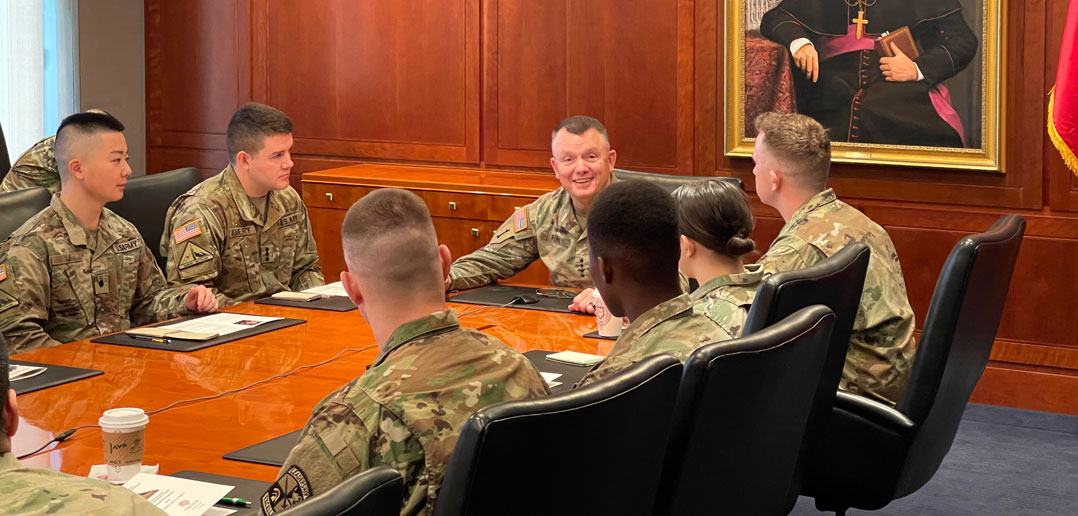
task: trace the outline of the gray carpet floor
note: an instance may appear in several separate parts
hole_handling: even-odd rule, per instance
[[[848,515],[921,516],[978,516],[1011,515],[1034,516],[1078,515],[1078,417],[972,404],[967,407],[952,448],[934,477],[920,490],[877,511],[849,510]],[[816,510],[812,499],[801,496],[791,516],[809,516],[823,514]]]

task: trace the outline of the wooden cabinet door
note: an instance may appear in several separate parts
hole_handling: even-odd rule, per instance
[[[346,270],[343,254],[340,230],[347,210],[312,207],[308,206],[308,215],[318,250],[319,262],[327,284],[338,281],[340,272]]]

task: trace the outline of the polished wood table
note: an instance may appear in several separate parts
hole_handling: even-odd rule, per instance
[[[183,353],[96,343],[85,340],[14,355],[14,359],[103,370],[105,374],[18,396],[20,425],[12,444],[16,455],[33,451],[59,433],[81,425],[95,425],[104,410],[119,407],[137,407],[152,412],[174,402],[218,394],[330,359],[348,347],[365,351],[347,353],[328,363],[212,400],[183,404],[149,417],[144,464],[159,464],[162,475],[188,469],[266,481],[274,481],[278,469],[274,467],[221,459],[223,454],[302,428],[313,408],[323,397],[363,373],[379,352],[368,325],[357,311],[334,312],[243,303],[224,311],[305,319],[305,323],[189,353]],[[592,316],[449,303],[459,313],[482,309],[461,318],[462,326],[484,331],[522,352],[534,349],[569,350],[606,355],[614,341],[582,338],[596,327]],[[82,429],[54,449],[23,460],[23,464],[86,476],[91,465],[104,462],[99,428]]]

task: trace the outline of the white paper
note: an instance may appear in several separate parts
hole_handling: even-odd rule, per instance
[[[196,318],[172,324],[159,326],[155,328],[165,328],[200,333],[216,333],[222,336],[252,328],[265,323],[282,319],[278,317],[270,317],[245,314],[223,313],[218,313]]]
[[[557,353],[553,353],[546,356],[547,360],[575,365],[583,365],[588,366],[596,364],[603,360],[604,356],[576,352],[572,351],[565,351]]]
[[[145,498],[152,504],[170,516],[200,516],[213,508],[213,505],[232,490],[233,486],[215,484],[174,477],[139,473],[122,486]]]
[[[309,288],[302,291],[308,293],[316,293],[328,296],[336,296],[347,297],[347,294],[341,282],[337,281],[329,284]]]
[[[562,375],[558,373],[544,372],[540,372],[545,382],[549,384],[554,381],[561,377]]]
[[[9,364],[9,381],[14,381],[26,379],[40,374],[46,371],[47,368],[42,366],[29,366],[25,365]]]
[[[88,475],[89,478],[93,478],[119,485],[124,483],[123,482],[109,481],[107,477],[107,466],[103,464],[98,464],[96,465],[92,465]],[[142,465],[141,470],[142,473],[156,474],[159,469],[159,465]]]
[[[553,382],[548,382],[548,387],[552,389],[561,385],[562,385],[562,382],[555,381]]]

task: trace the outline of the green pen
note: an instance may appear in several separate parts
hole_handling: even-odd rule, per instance
[[[240,498],[223,498],[217,503],[222,504],[237,506],[242,507],[250,507],[252,502],[244,500]]]

